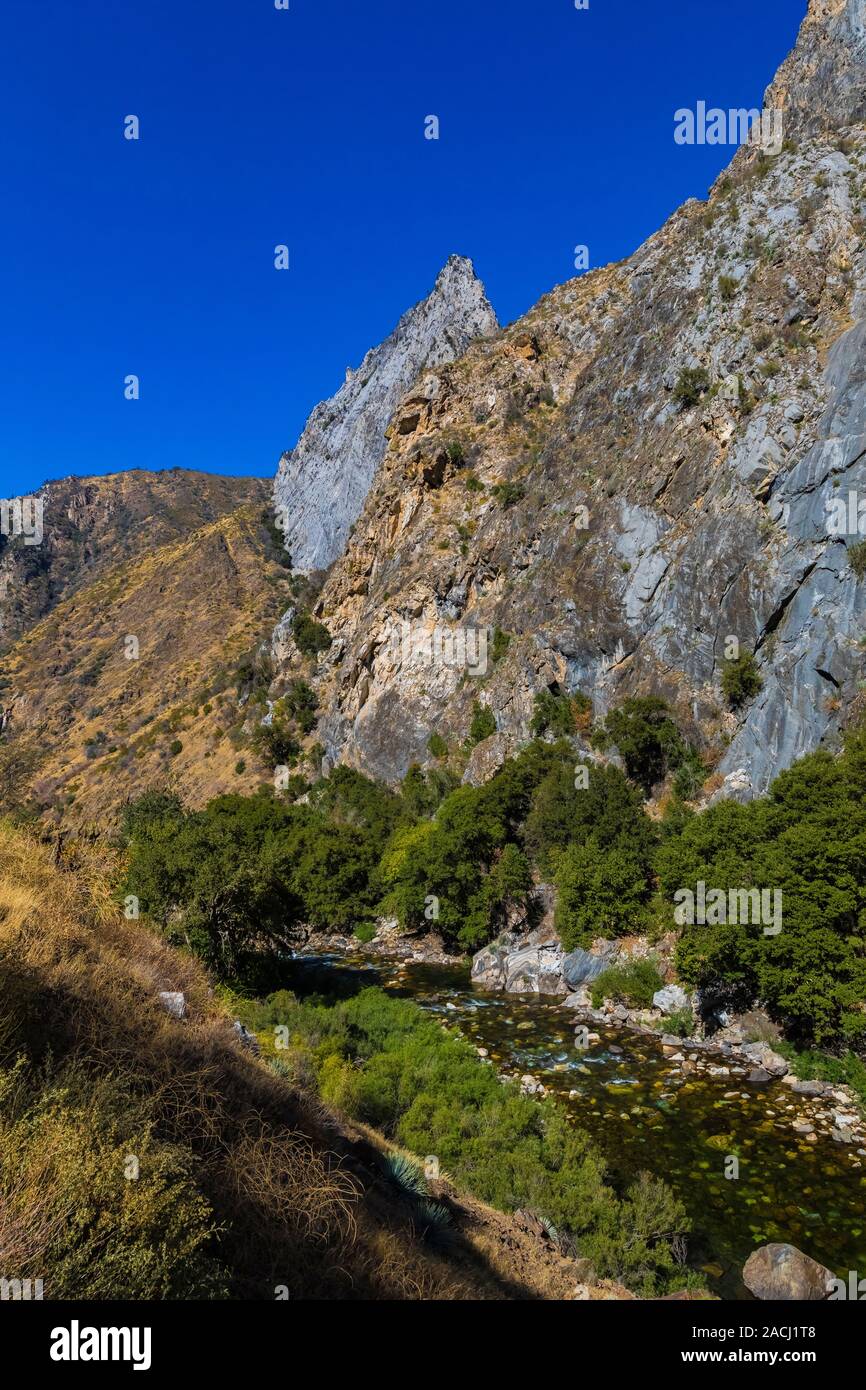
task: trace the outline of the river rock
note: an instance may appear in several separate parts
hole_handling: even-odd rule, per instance
[[[535,993],[556,995],[565,993],[562,969],[562,951],[554,948],[537,948],[529,947],[509,954],[505,962],[505,989],[512,993]]]
[[[785,1083],[791,1090],[795,1094],[803,1096],[824,1096],[826,1088],[825,1083],[817,1081],[800,1080],[790,1075],[783,1078]]]
[[[781,1077],[787,1074],[789,1069],[787,1061],[780,1054],[776,1053],[765,1043],[758,1042],[745,1045],[742,1049],[742,1053],[757,1067],[761,1068],[774,1077]]]
[[[834,1275],[825,1267],[819,1264],[792,1245],[773,1243],[760,1248],[751,1255],[743,1269],[743,1279],[746,1286],[757,1298],[764,1300],[803,1301],[818,1301],[826,1299],[834,1286]]]
[[[562,963],[562,972],[567,986],[573,991],[597,978],[610,964],[615,957],[618,949],[616,943],[607,943],[599,950],[589,951],[578,949],[565,956]]]
[[[494,943],[480,951],[473,958],[471,970],[471,978],[473,982],[486,989],[495,990],[504,988],[506,975],[505,964],[508,950]]]
[[[653,1006],[667,1015],[682,1011],[690,1008],[690,1000],[688,995],[679,985],[671,984],[656,992],[653,997]]]

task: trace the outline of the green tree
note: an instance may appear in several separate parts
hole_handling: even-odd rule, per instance
[[[732,708],[738,708],[748,700],[755,697],[762,689],[763,681],[753,654],[745,651],[737,659],[726,661],[721,678],[722,691]]]
[[[473,746],[496,733],[497,729],[494,713],[489,706],[485,706],[476,700],[473,707],[469,733],[469,742]]]
[[[653,696],[627,699],[619,709],[610,713],[602,725],[594,732],[593,743],[603,749],[616,746],[623,760],[628,774],[649,796],[654,785],[663,780],[669,770],[679,767],[687,753],[687,748],[664,700]]]
[[[556,873],[558,894],[555,923],[564,947],[568,951],[591,944],[594,938],[639,933],[646,923],[649,886],[645,867],[634,853],[618,848],[604,850],[591,837],[583,844],[572,845],[561,854]]]

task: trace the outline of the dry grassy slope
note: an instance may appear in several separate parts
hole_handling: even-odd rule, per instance
[[[56,603],[121,564],[183,537],[251,502],[265,505],[270,499],[270,484],[263,479],[222,477],[189,470],[175,469],[156,473],[134,470],[97,477],[70,477],[47,483],[40,491],[44,506],[44,538],[41,546],[26,546],[20,539],[10,543],[0,537],[0,650],[47,615]]]
[[[100,1175],[106,1209],[100,1213],[100,1247],[110,1267],[114,1245],[146,1240],[143,1207],[151,1173],[145,1158],[139,1184],[125,1180],[122,1155],[141,1140],[132,1117],[145,1114],[156,1142],[192,1156],[190,1170],[220,1232],[214,1254],[230,1274],[232,1296],[270,1298],[279,1283],[295,1298],[499,1299],[631,1297],[616,1285],[578,1291],[580,1265],[558,1254],[522,1223],[465,1198],[444,1181],[437,1194],[451,1205],[457,1237],[440,1253],[419,1241],[377,1157],[387,1146],[381,1136],[349,1127],[241,1048],[200,964],[168,947],[142,924],[125,921],[106,886],[118,865],[82,843],[51,852],[34,838],[0,821],[0,1077],[18,1055],[45,1061],[46,1072],[29,1074],[28,1103],[44,1088],[44,1108],[13,1160],[0,1141],[0,1266],[8,1277],[45,1276],[47,1297],[123,1297],[128,1289],[100,1285],[100,1260],[76,1266],[70,1230],[78,1243],[89,1238],[75,1207],[75,1177],[99,1151],[101,1111],[94,1107],[89,1127],[72,1124],[75,1095],[102,1097],[107,1081],[122,1087],[130,1132],[114,1137],[118,1161]],[[161,990],[183,990],[190,1012],[182,1023],[168,1017],[156,997]],[[0,1139],[5,1132],[15,1093],[0,1085]],[[142,1275],[137,1297],[159,1296]],[[51,1153],[50,1137],[63,1138],[63,1157]]]
[[[228,790],[252,791],[267,774],[246,751],[247,772],[234,772],[240,755],[225,733],[237,716],[233,701],[219,692],[240,656],[264,639],[286,604],[286,572],[269,559],[261,505],[249,504],[189,532],[156,516],[149,534],[168,538],[112,565],[100,559],[97,577],[78,587],[10,648],[1,666],[10,687],[3,696],[10,720],[0,755],[6,800],[31,801],[74,824],[111,821],[126,798],[169,779],[192,805]],[[127,660],[125,641],[130,635],[138,638],[139,658]],[[184,748],[173,758],[169,747],[177,738]]]

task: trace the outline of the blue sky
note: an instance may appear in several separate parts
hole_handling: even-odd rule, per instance
[[[586,243],[594,266],[628,254],[689,196],[702,197],[732,151],[675,145],[673,112],[703,99],[721,107],[755,106],[796,36],[806,0],[659,0],[591,0],[588,12],[565,0],[293,0],[288,13],[258,0],[4,0],[0,30],[2,214],[0,221],[0,305],[4,322],[0,371],[0,496],[26,492],[52,476],[180,466],[224,473],[271,475],[282,450],[293,445],[309,412],[431,286],[452,251],[471,256],[502,322],[512,320],[573,271],[573,247]],[[291,269],[274,270],[275,245],[290,246]],[[141,399],[124,400],[124,377],[140,376]],[[440,140],[424,139],[424,120],[433,113],[440,119]],[[125,115],[142,122],[138,142],[123,139]]]

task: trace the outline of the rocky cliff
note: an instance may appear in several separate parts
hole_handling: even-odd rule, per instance
[[[345,382],[335,396],[319,405],[313,412],[295,449],[281,458],[275,486],[275,507],[283,526],[285,543],[297,572],[324,570],[341,554],[385,451],[385,428],[401,396],[423,372],[459,357],[474,338],[495,331],[498,322],[469,260],[453,255],[441,272],[430,295],[404,315],[390,337],[367,354],[357,371],[348,370]]]
[[[428,740],[435,731],[454,753],[463,742],[476,703],[490,707],[497,731],[474,751],[464,775],[478,777],[527,738],[535,693],[583,691],[599,716],[631,694],[659,693],[668,700],[715,773],[707,788],[753,795],[795,757],[836,736],[861,701],[864,573],[859,503],[866,500],[866,132],[863,127],[866,0],[813,0],[798,43],[768,93],[786,117],[785,144],[775,156],[743,146],[704,203],[692,199],[630,258],[559,286],[509,329],[474,342],[459,360],[428,369],[398,405],[388,430],[388,445],[354,528],[321,593],[316,611],[335,639],[315,674],[323,713],[318,732],[330,755],[394,780],[415,760],[429,761]],[[720,689],[726,655],[754,652],[763,685],[757,697],[733,709]],[[461,634],[501,631],[483,672],[453,658]],[[305,533],[330,525],[322,509]],[[284,677],[299,660],[288,650]],[[331,552],[305,550],[306,562]]]

